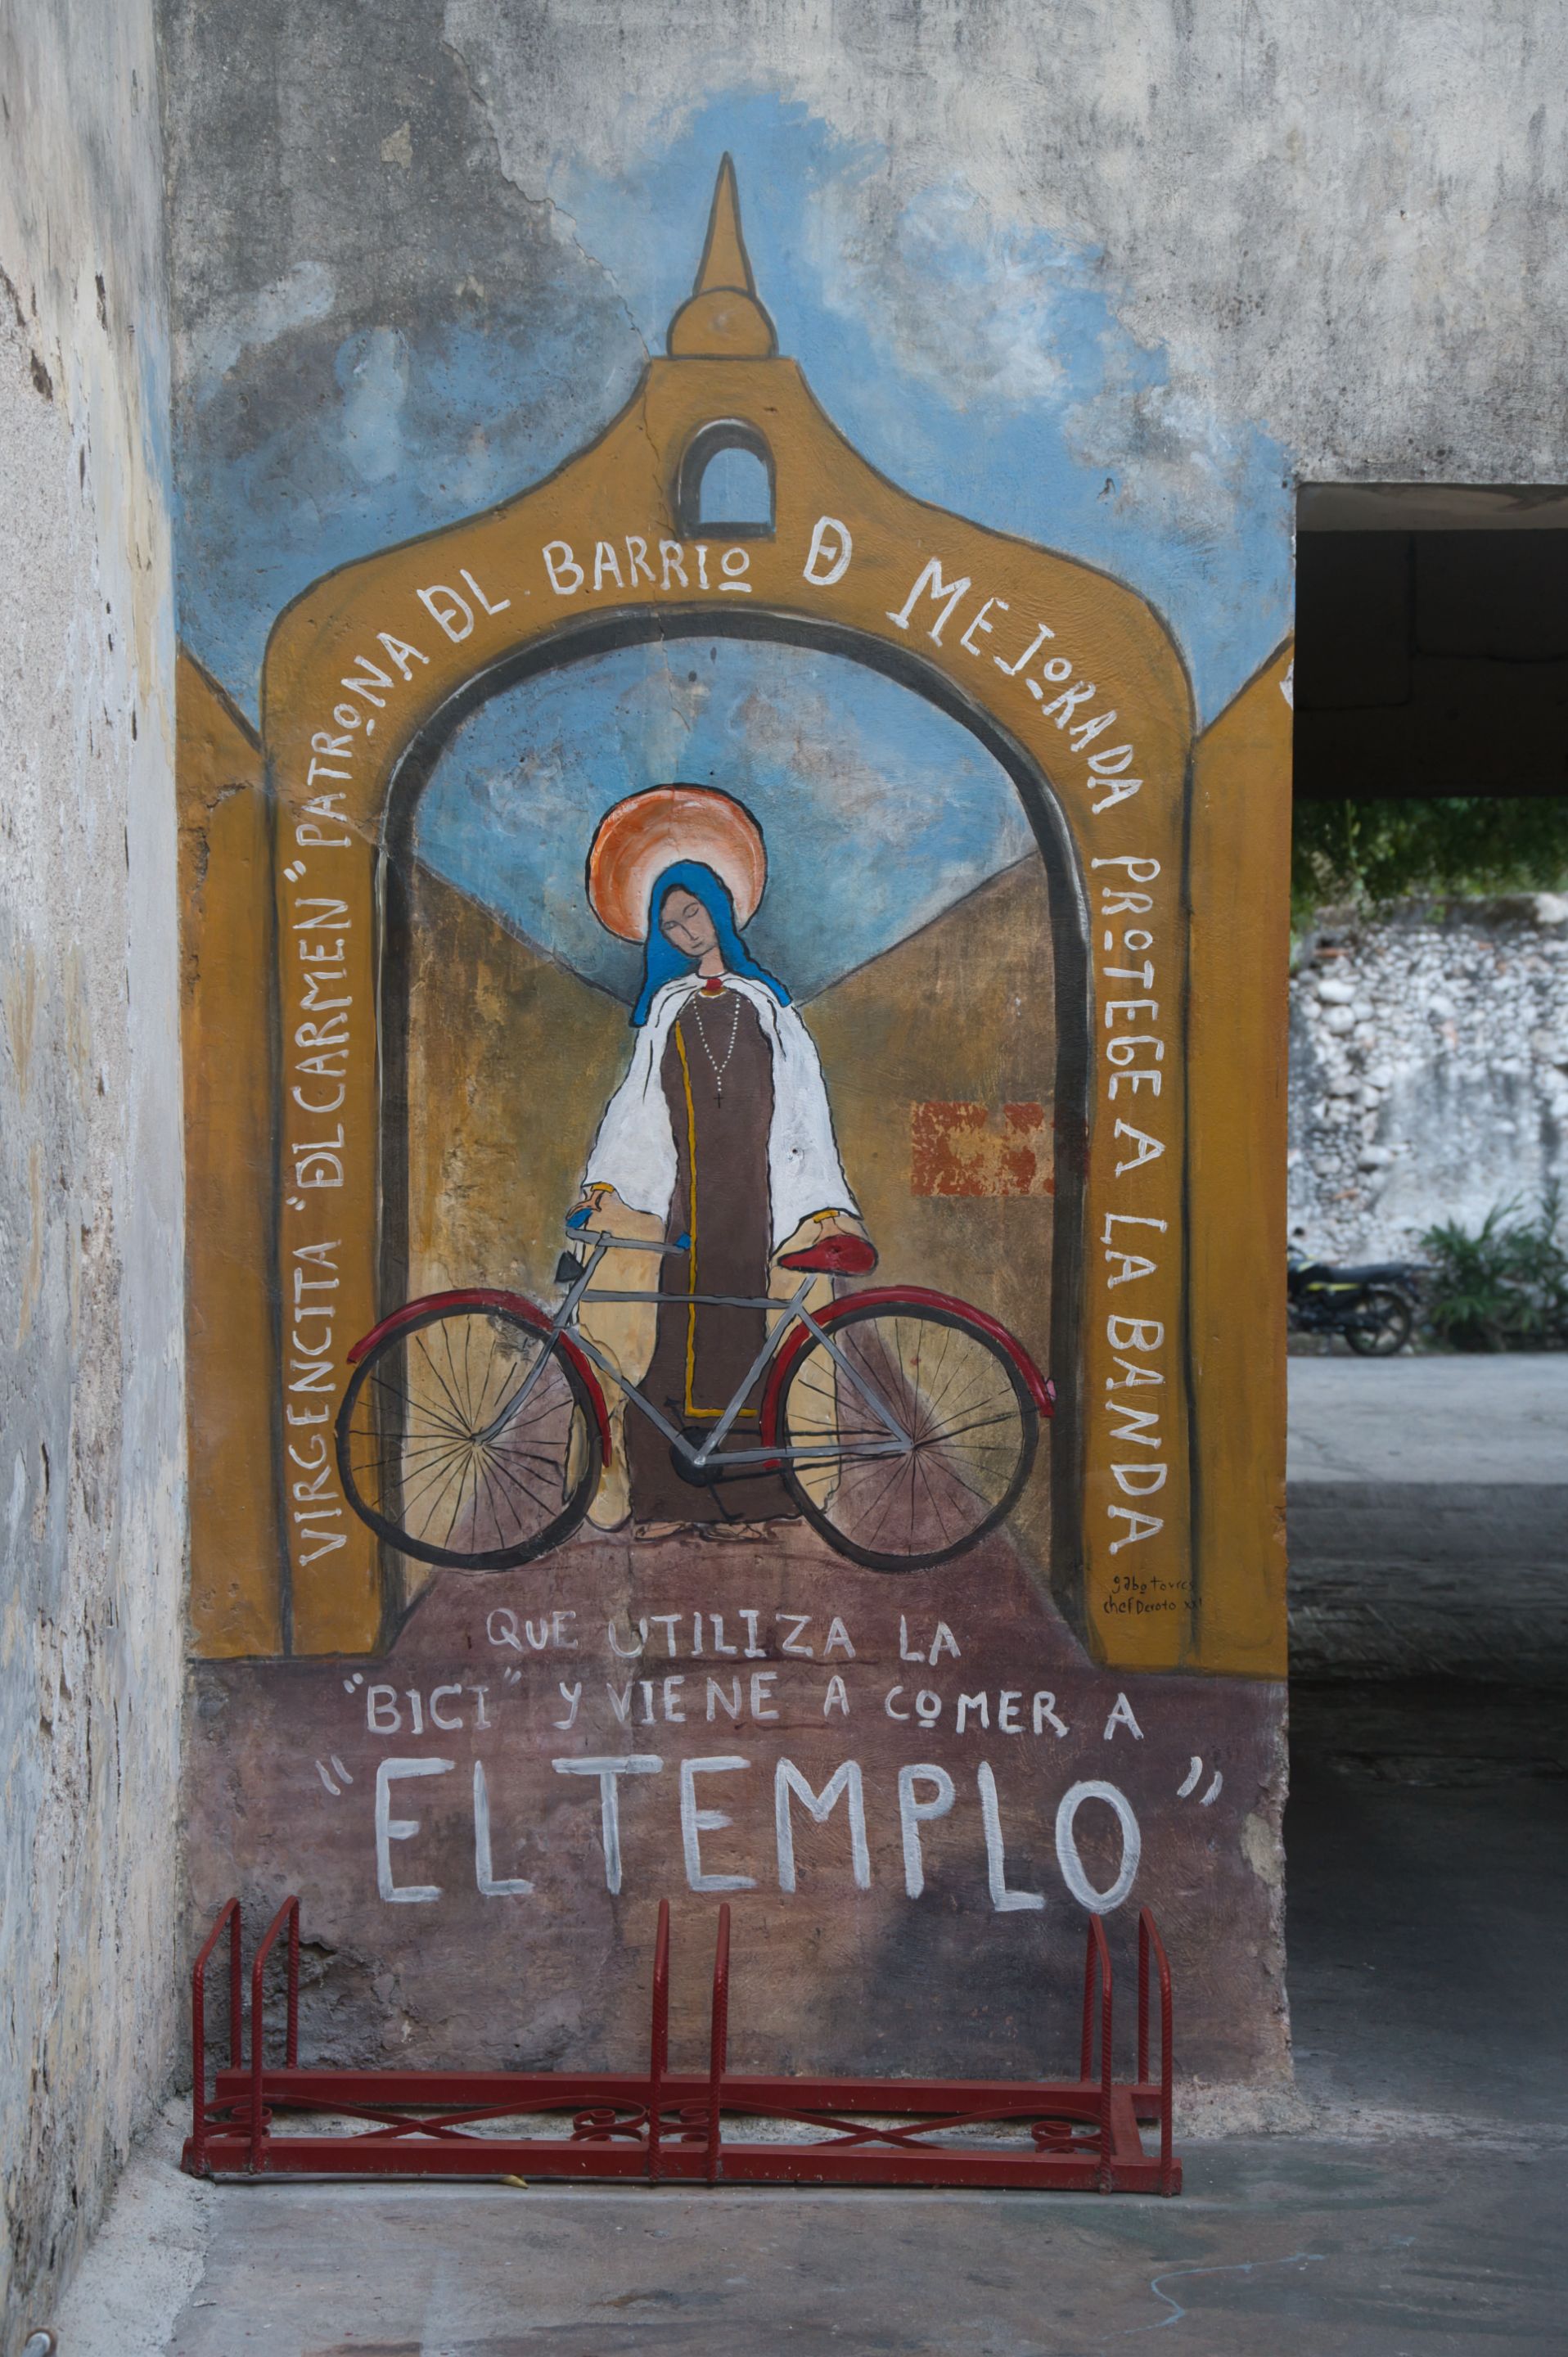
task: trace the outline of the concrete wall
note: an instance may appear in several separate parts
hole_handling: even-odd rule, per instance
[[[182,642],[242,716],[259,719],[263,651],[274,623],[266,731],[282,791],[302,791],[306,689],[341,627],[371,629],[375,554],[479,519],[593,447],[610,512],[638,531],[612,427],[687,292],[719,155],[736,156],[749,253],[780,340],[850,447],[913,498],[1101,570],[1167,621],[1215,748],[1198,812],[1194,1038],[1235,1024],[1230,1082],[1283,1068],[1254,1016],[1283,974],[1258,919],[1283,839],[1254,831],[1283,792],[1250,793],[1251,766],[1281,783],[1294,488],[1310,476],[1559,478],[1565,247],[1554,233],[1568,32],[1541,6],[1255,5],[1219,13],[1169,0],[1106,5],[889,0],[829,12],[808,0],[615,1],[521,10],[499,0],[396,0],[350,11],[282,0],[162,0],[171,166]],[[304,1881],[337,1908],[327,1934],[345,1958],[386,1954],[361,1836],[381,1727],[310,1654],[338,1652],[376,1605],[358,1531],[360,1586],[296,1539],[292,1661],[204,1669],[201,1773],[193,1782],[193,1878],[207,1896]],[[1187,1681],[1167,1697],[1183,1754],[1226,1757],[1224,1813],[1170,1836],[1171,1874],[1199,1839],[1234,1881],[1187,1880],[1189,1921],[1232,1928],[1244,1988],[1200,1969],[1214,2018],[1202,2068],[1261,2078],[1283,2063],[1283,2014],[1270,1979],[1278,1953],[1278,1694],[1262,1641],[1243,1659],[1251,1682]],[[1241,1217],[1278,1196],[1273,1145],[1207,1098],[1192,1168],[1236,1212],[1220,1246],[1190,1263],[1211,1307],[1190,1360],[1207,1382],[1227,1342]],[[407,2018],[489,2035],[496,1917],[464,1897],[446,1947],[403,1930]],[[402,1684],[478,1647],[446,1582],[403,1632]],[[1270,1456],[1271,1408],[1232,1405],[1208,1512]],[[358,1273],[339,1302],[368,1325],[371,1160],[359,1146],[343,1224]],[[1263,1635],[1277,1597],[1273,1544],[1216,1546],[1207,1584],[1251,1581]],[[605,727],[564,738],[563,774],[624,792]],[[317,1791],[273,1791],[282,1725],[322,1748]],[[1184,1614],[1181,1582],[1133,1576],[1105,1613]],[[509,581],[506,635],[553,608],[535,554]],[[368,942],[369,856],[381,805],[364,800],[349,843]],[[1154,790],[1115,839],[1122,857],[1148,852]],[[687,345],[678,362],[768,349],[771,328],[753,344]],[[933,2020],[930,1989],[895,1939],[888,1951]],[[565,834],[561,800],[528,805],[553,843]],[[601,1996],[593,1973],[555,1961],[561,1987]],[[550,529],[609,532],[602,502]],[[456,1815],[430,1835],[458,1859],[466,1835]],[[359,1025],[374,985],[368,961],[352,973]],[[789,490],[830,468],[812,426],[809,460]],[[861,622],[906,624],[870,592]],[[634,2002],[627,1976],[589,2029]],[[1247,1308],[1247,1349],[1269,1359]]]
[[[1475,1229],[1495,1205],[1519,1197],[1532,1212],[1546,1184],[1568,1182],[1568,899],[1546,894],[1505,902],[1456,904],[1444,913],[1413,905],[1382,920],[1321,922],[1293,981],[1289,1220],[1292,1235],[1310,1252],[1348,1258],[1412,1254],[1427,1227],[1453,1219]]]
[[[575,348],[605,350],[606,414],[669,312],[644,304],[645,255],[636,236],[601,242],[591,182],[615,176],[657,204],[652,164],[725,97],[789,108],[846,172],[813,241],[835,285],[853,371],[872,368],[865,326],[978,418],[997,393],[1047,411],[1060,385],[1062,326],[1089,292],[1112,307],[1108,377],[1074,404],[1070,429],[1108,524],[1155,498],[1178,514],[1195,564],[1221,577],[1229,510],[1242,479],[1287,506],[1294,479],[1562,481],[1568,455],[1560,392],[1568,342],[1568,242],[1561,234],[1568,92],[1568,18],[1543,0],[1427,0],[1370,10],[1356,0],[1194,9],[1188,0],[1125,0],[1118,6],[886,0],[827,13],[809,0],[695,0],[673,20],[663,0],[519,10],[501,0],[399,0],[350,15],[285,0],[163,0],[169,45],[176,285],[186,385],[218,403],[197,450],[232,437],[274,496],[291,497],[286,467],[269,463],[278,400],[352,401],[357,434],[350,488],[390,478],[432,394],[445,401],[457,454],[444,474],[453,516],[491,497],[486,464],[532,434],[548,446]],[[470,409],[459,371],[422,371],[417,315],[435,301],[505,339],[510,315],[553,350],[553,379]],[[976,264],[940,320],[927,284],[947,242]],[[885,454],[896,479],[939,468],[915,426]],[[338,485],[314,468],[318,534],[334,529]],[[1019,472],[1003,523],[1029,532],[1031,476]],[[219,648],[196,647],[236,696],[250,692]],[[317,361],[361,334],[337,379]],[[761,199],[748,172],[748,230]]]
[[[34,0],[0,16],[6,141],[0,173],[0,1538],[6,1567],[0,1612],[0,2176],[7,2233],[0,2265],[0,2346],[9,2356],[73,2263],[167,2063],[176,2020],[174,1915],[184,1505],[176,863],[171,771],[173,635],[166,448],[167,357],[153,23],[136,0]]]

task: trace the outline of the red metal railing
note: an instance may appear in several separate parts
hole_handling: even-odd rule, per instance
[[[1171,2193],[1179,2190],[1179,2167],[1173,2160],[1173,2099],[1172,2056],[1173,1999],[1169,1963],[1152,1912],[1146,1906],[1140,1910],[1138,1949],[1138,1999],[1137,2095],[1153,2096],[1159,2130],[1160,2191]],[[1149,2005],[1151,1960],[1157,1978],[1160,2011],[1160,2080],[1152,2090],[1149,2074]]]
[[[667,1899],[659,1905],[652,1986],[647,2126],[648,2176],[650,2183],[657,2183],[660,2177],[662,2113],[668,2061],[669,1974],[670,1950],[670,1910]]]
[[[222,1910],[192,1969],[194,2115],[183,2165],[196,2175],[307,2171],[313,2174],[556,2177],[671,2182],[980,2185],[1177,2193],[1182,2168],[1172,2153],[1172,2003],[1169,1963],[1148,1910],[1139,1916],[1137,2081],[1116,2083],[1114,1979],[1103,1922],[1091,1916],[1087,1933],[1078,2078],[1058,2083],[732,2074],[726,2061],[731,1987],[730,1908],[720,1906],[713,1965],[707,2069],[700,2074],[670,2071],[671,1911],[667,1901],[658,1910],[646,2072],[537,2072],[317,2069],[299,2066],[299,1903],[290,1898],[267,1927],[252,1963],[249,2056],[241,2036],[241,1924],[237,1900]],[[205,1979],[209,1960],[226,1927],[230,1934],[231,2062],[206,2093]],[[265,1967],[285,1929],[288,1936],[285,2062],[269,2066],[264,2054]],[[317,2112],[353,2122],[351,2131],[279,2133],[283,2116]],[[569,2134],[500,2133],[540,2114],[571,2115]],[[763,2141],[726,2130],[726,2116],[767,2119],[773,2132]],[[1158,1988],[1160,2076],[1150,2079],[1151,1997]],[[1158,2155],[1145,2152],[1139,2123],[1157,2125]]]
[[[730,1934],[730,1911],[726,1903],[720,1910],[716,1936],[710,2016],[710,2051],[707,2099],[707,2129],[706,2156],[708,2182],[717,2183],[721,2169],[723,2093],[727,2053]]]
[[[242,1910],[238,1899],[230,1899],[220,1912],[196,1960],[192,1974],[192,2045],[193,2122],[186,2165],[203,2174],[206,2132],[209,2116],[206,2089],[206,1975],[208,1963],[226,1926],[230,1934],[229,1977],[229,2023],[231,2068],[237,2071],[242,2059]]]
[[[1086,2087],[1091,2081],[1095,2042],[1096,1984],[1098,1988],[1100,2071],[1099,2088],[1099,2152],[1101,2191],[1113,2190],[1108,2179],[1112,2167],[1112,2078],[1113,1996],[1112,1969],[1101,1917],[1090,1915],[1087,1941],[1081,2033],[1079,2081]]]
[[[296,1895],[285,1900],[263,1935],[253,1958],[252,1975],[250,2048],[250,2156],[252,2170],[261,2170],[269,2121],[263,2104],[264,2068],[263,1976],[266,1962],[285,1923],[288,1931],[285,2046],[286,2068],[295,2070],[298,2059],[299,1900]]]

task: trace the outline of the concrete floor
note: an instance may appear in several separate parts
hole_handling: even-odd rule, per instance
[[[1519,1485],[1568,1484],[1568,1352],[1405,1357],[1383,1361],[1342,1356],[1293,1359],[1289,1361],[1288,1476],[1292,1484],[1344,1480]]]
[[[1179,2201],[1018,2196],[271,2186],[210,2190],[177,2175],[177,2130],[166,2122],[134,2167],[59,2320],[61,2357],[585,2357],[683,2352],[848,2352],[916,2357],[1083,2357],[1160,2330],[1159,2350],[1227,2357],[1460,2357],[1568,2348],[1568,2059],[1561,2026],[1562,1959],[1568,1951],[1568,1643],[1520,1653],[1509,1554],[1470,1554],[1466,1578],[1370,1548],[1374,1630],[1454,1631],[1454,1600],[1513,1682],[1365,1669],[1366,1625],[1323,1620],[1313,1677],[1293,1691],[1293,1793],[1288,1818],[1291,1986],[1299,2088],[1263,2133],[1212,2136],[1213,2120],[1187,2123],[1187,2190]],[[1305,1488],[1405,1480],[1420,1489],[1539,1490],[1568,1428],[1568,1361],[1293,1362],[1293,1521]],[[1311,1615],[1328,1559],[1305,1554],[1296,1609]],[[1553,1589],[1565,1587],[1560,1531],[1546,1549]],[[1407,1645],[1417,1664],[1437,1640]]]
[[[1568,2041],[1562,2033],[1562,2002],[1568,1943],[1568,1696],[1555,1690],[1511,1689],[1473,1705],[1460,1693],[1434,1685],[1319,1686],[1293,1696],[1292,1794],[1287,1814],[1289,1980],[1297,2080],[1305,2093],[1333,2110],[1357,2106],[1517,2126],[1568,2138]]]
[[[1528,1662],[1530,1679],[1568,1684],[1568,1353],[1487,1358],[1293,1359],[1290,1363],[1289,1496],[1293,1679],[1447,1677],[1509,1685]]]
[[[1549,2257],[1565,2190],[1560,2158],[1551,2179],[1520,2154],[1402,2142],[1369,2147],[1281,2139],[1208,2148],[1180,2201],[962,2195],[630,2195],[604,2191],[266,2192],[232,2194],[199,2291],[168,2344],[181,2357],[554,2357],[690,2352],[747,2357],[832,2350],[918,2357],[1077,2357],[1162,2329],[1167,2348],[1224,2357],[1320,2357],[1369,2351],[1473,2357],[1481,2350],[1562,2351],[1561,2272]]]

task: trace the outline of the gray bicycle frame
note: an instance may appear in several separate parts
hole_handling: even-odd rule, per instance
[[[615,1247],[663,1255],[680,1254],[687,1248],[596,1232],[590,1239],[568,1229],[573,1243],[591,1242],[595,1249],[550,1323],[544,1349],[521,1385],[477,1439],[490,1446],[522,1408],[549,1360],[551,1345],[574,1324],[579,1304],[587,1301],[746,1308],[777,1313],[777,1322],[711,1433],[697,1448],[576,1328],[572,1340],[694,1468],[705,1467],[712,1461],[743,1410],[747,1395],[777,1351],[783,1335],[798,1321],[820,1342],[887,1431],[888,1440],[856,1443],[855,1457],[908,1456],[916,1446],[873,1389],[835,1344],[831,1334],[803,1306],[815,1276],[809,1273],[790,1298],[587,1289],[605,1252]],[[845,1453],[843,1447],[796,1448],[778,1447],[725,1451],[723,1466],[841,1460]]]

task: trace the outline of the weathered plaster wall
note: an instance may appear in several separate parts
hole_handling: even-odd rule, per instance
[[[176,1825],[184,1548],[179,1120],[170,554],[166,495],[167,353],[152,13],[134,0],[34,0],[0,15],[5,145],[0,168],[0,2179],[7,2232],[0,2264],[0,2346],[9,2356],[73,2263],[167,2062],[175,2020]]]
[[[275,617],[332,570],[477,514],[557,470],[620,412],[691,283],[694,237],[721,151],[738,157],[751,262],[818,401],[862,456],[915,497],[1101,568],[1171,622],[1206,729],[1195,825],[1192,1032],[1211,1067],[1190,1170],[1237,1214],[1193,1260],[1193,1375],[1219,1385],[1261,1349],[1251,1317],[1228,1330],[1239,1220],[1278,1197],[1275,1138],[1253,1114],[1284,1073],[1274,1038],[1258,878],[1283,873],[1283,779],[1294,483],[1315,474],[1520,479],[1560,473],[1561,339],[1509,314],[1514,287],[1557,318],[1557,92],[1567,39],[1538,7],[1290,10],[1275,0],[1221,15],[1164,0],[1118,6],[883,1],[837,13],[798,0],[510,7],[491,0],[326,9],[292,0],[163,0],[173,190],[182,639],[242,714],[256,718],[263,650]],[[298,1660],[205,1670],[192,1874],[201,1897],[298,1883],[339,1956],[389,1953],[359,1837],[381,1737],[364,1683],[306,1657],[360,1638],[373,1595],[360,1597],[340,1573],[295,1584]],[[1208,1561],[1247,1569],[1254,1625],[1225,1631],[1238,1680],[1183,1684],[1182,1755],[1224,1758],[1225,1814],[1186,1820],[1161,1855],[1183,1928],[1240,1925],[1235,1983],[1200,1963],[1215,2032],[1201,2068],[1262,2077],[1278,2070],[1278,1689],[1262,1679],[1280,1620],[1279,1547],[1227,1533],[1226,1512],[1257,1499],[1228,1468],[1270,1460],[1283,1421],[1277,1367],[1225,1415],[1225,1462],[1197,1504]],[[464,2007],[494,2016],[482,1941],[500,1934],[466,1889],[431,1940],[397,1932],[408,2038],[470,2037]],[[306,639],[329,644],[339,578],[274,641],[266,731],[287,796],[297,793]],[[481,1644],[447,1579],[400,1635],[398,1679],[440,1674]],[[632,1996],[553,1957],[574,2031],[609,2034]],[[607,727],[566,741],[566,767],[608,798],[615,742]],[[1169,1585],[1130,1575],[1106,1612],[1183,1612]],[[559,836],[570,799],[531,772],[520,805]],[[594,1613],[650,1575],[601,1553]],[[438,1211],[473,1221],[461,1151],[442,1169]],[[1165,1762],[1147,1769],[1150,1809],[1194,1790]],[[349,1198],[346,1248],[365,1263],[369,1187]],[[540,1920],[603,1941],[603,1922],[551,1900]],[[432,1846],[458,1859],[467,1835],[432,1808]],[[539,573],[516,578],[517,613],[550,611]],[[489,1117],[458,1135],[494,1156]],[[560,1860],[585,1854],[562,1817]],[[915,1987],[901,1933],[888,1952]]]
[[[1515,902],[1455,904],[1446,911],[1412,907],[1385,920],[1321,923],[1293,982],[1289,1221],[1292,1233],[1309,1252],[1343,1257],[1412,1254],[1427,1227],[1453,1219],[1475,1229],[1496,1205],[1516,1199],[1533,1212],[1546,1186],[1568,1184],[1568,899],[1543,893]]]
[[[580,442],[587,383],[607,420],[660,335],[691,255],[660,241],[696,201],[678,170],[683,147],[702,149],[694,190],[726,144],[742,156],[752,257],[777,300],[785,274],[769,246],[770,175],[802,289],[779,325],[838,423],[897,479],[944,504],[1101,562],[1153,597],[1193,658],[1208,717],[1280,640],[1290,614],[1286,543],[1294,479],[1562,480],[1568,245],[1562,234],[1568,17],[1536,0],[1367,8],[1351,0],[1193,10],[1189,0],[867,3],[826,13],[811,0],[696,0],[674,20],[660,0],[515,9],[498,0],[410,0],[326,13],[299,0],[166,0],[179,420],[187,454],[186,640],[248,710],[266,622],[322,565],[468,512],[553,467]]]
[[[727,78],[784,89],[849,137],[884,149],[865,208],[872,229],[896,242],[899,210],[940,148],[954,178],[1005,218],[1050,222],[1094,248],[1118,287],[1118,315],[1141,344],[1168,350],[1169,380],[1103,404],[1104,456],[1178,484],[1225,454],[1194,447],[1189,425],[1207,409],[1261,422],[1286,446],[1305,478],[1558,479],[1564,452],[1558,382],[1568,329],[1568,256],[1552,226],[1563,207],[1568,22],[1540,0],[1434,0],[1376,9],[1342,0],[1303,10],[1280,0],[1212,10],[1186,0],[1052,0],[1043,7],[971,0],[875,0],[825,21],[812,0],[775,0],[736,15],[727,0],[694,0],[672,41],[659,0],[518,15],[500,0],[447,0],[443,32],[494,133],[500,168],[522,189],[548,192],[550,158],[570,151],[607,160],[667,111],[698,102],[691,59],[724,59]],[[919,265],[887,289],[919,336]]]

